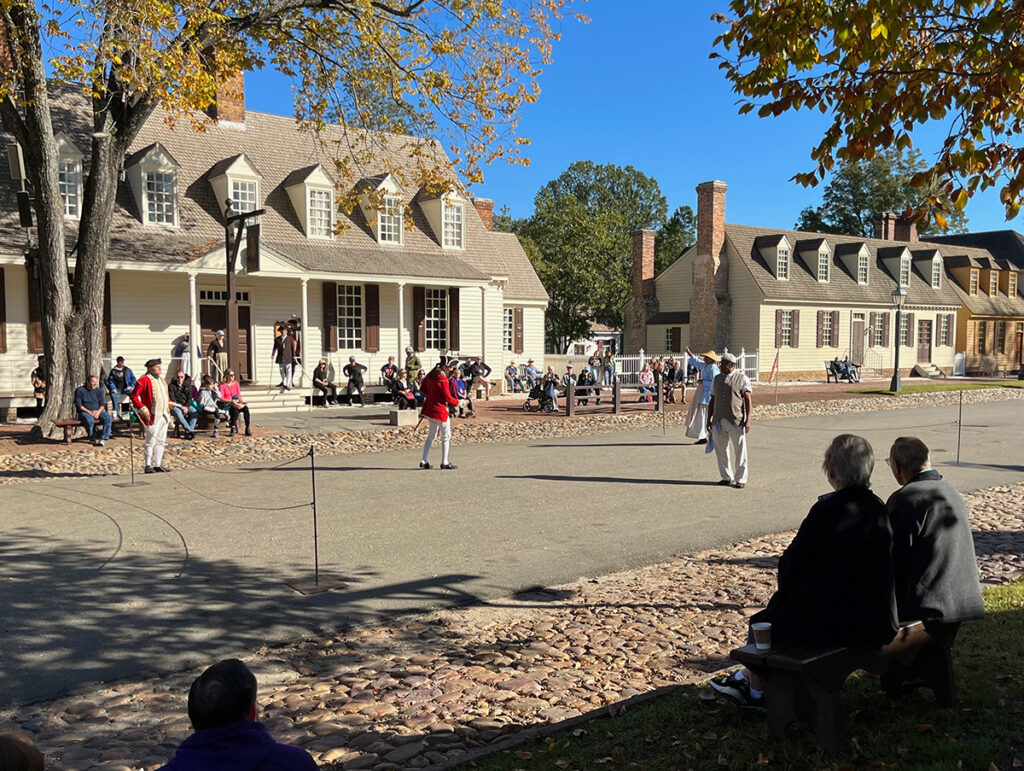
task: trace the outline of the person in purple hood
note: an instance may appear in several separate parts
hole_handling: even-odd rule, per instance
[[[195,732],[179,746],[174,757],[159,771],[303,771],[317,768],[317,764],[303,748],[276,743],[263,724],[256,721],[257,679],[245,664],[237,659],[226,659],[208,668],[193,683],[188,694],[188,715]]]

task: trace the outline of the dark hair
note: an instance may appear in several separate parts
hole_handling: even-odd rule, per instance
[[[44,771],[44,761],[43,756],[27,734],[19,731],[5,731],[0,734],[0,767],[6,771]]]
[[[188,695],[188,715],[195,731],[216,728],[246,720],[256,698],[257,682],[254,675],[242,661],[228,658],[209,667],[193,682]]]

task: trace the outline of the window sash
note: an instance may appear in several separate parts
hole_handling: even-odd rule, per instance
[[[385,196],[382,207],[378,212],[378,239],[380,243],[402,244],[402,228],[401,199],[396,196]]]
[[[443,246],[450,248],[464,248],[464,204],[447,204],[443,205]]]
[[[868,272],[869,264],[867,255],[858,255],[857,272],[857,280],[859,284],[868,284]]]
[[[777,275],[779,279],[788,279],[789,273],[789,251],[781,248],[777,252]]]
[[[939,288],[941,284],[942,267],[941,263],[936,261],[932,266],[932,279],[931,284],[933,288]]]
[[[822,317],[822,342],[824,347],[835,347],[835,331],[833,328],[833,318],[831,312],[825,311]]]
[[[63,201],[64,211],[64,216],[76,218],[80,216],[79,186],[80,182],[80,165],[78,161],[72,160],[59,160],[58,172],[59,191]]]
[[[981,355],[987,354],[986,340],[987,334],[986,322],[980,320],[977,324],[977,352]]]
[[[899,335],[899,345],[902,347],[909,347],[909,319],[907,314],[900,314]]]
[[[899,282],[901,287],[908,287],[910,280],[910,261],[904,258],[900,263],[900,273]]]
[[[514,349],[514,308],[503,308],[503,350],[511,353]]]
[[[979,284],[979,271],[973,268],[970,273],[969,294],[974,295],[978,294]]]
[[[173,172],[145,172],[146,215],[148,223],[157,224],[174,225],[176,221],[175,190],[175,176]]]
[[[1012,298],[1016,297],[1017,293],[1017,273],[1011,272],[1008,277],[1008,295]]]
[[[781,320],[781,343],[783,347],[792,347],[792,311],[782,311]]]
[[[232,210],[237,214],[251,212],[257,210],[257,184],[255,181],[237,180],[232,180],[231,189]]]
[[[330,190],[310,189],[308,197],[308,236],[328,238],[333,235],[332,204],[332,195]]]
[[[880,312],[876,314],[875,321],[874,337],[875,347],[882,347],[884,338],[885,322],[886,315]]]
[[[939,346],[946,346],[950,345],[950,320],[948,315],[944,314],[940,316],[939,339]]]
[[[443,351],[447,349],[448,294],[446,289],[433,289],[427,288],[425,294],[425,341],[427,349]]]
[[[999,354],[1005,354],[1007,351],[1006,341],[1007,323],[1004,321],[1000,321],[996,323],[995,331],[996,335],[996,349]]]
[[[989,292],[990,296],[996,296],[998,293],[998,272],[992,271],[990,275]]]
[[[338,350],[361,350],[363,346],[363,289],[362,285],[337,284],[338,298],[337,316]]]
[[[817,276],[818,282],[829,282],[829,255],[826,253],[819,253],[818,257]]]

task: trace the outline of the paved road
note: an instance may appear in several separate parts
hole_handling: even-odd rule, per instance
[[[516,444],[461,447],[452,456],[461,467],[454,472],[416,470],[417,453],[410,451],[321,459],[317,474],[321,566],[328,579],[343,578],[343,589],[304,597],[287,586],[287,581],[311,578],[313,541],[310,508],[286,509],[311,500],[308,461],[273,469],[196,470],[146,478],[149,487],[115,488],[113,478],[57,481],[0,487],[0,702],[38,699],[104,680],[189,666],[313,632],[329,631],[391,613],[504,596],[528,586],[556,584],[654,562],[673,555],[797,526],[816,496],[826,491],[819,468],[822,451],[835,433],[852,430],[869,438],[882,458],[895,435],[916,434],[934,448],[937,466],[963,490],[1024,479],[1024,412],[1014,403],[971,405],[965,414],[962,466],[951,465],[956,449],[955,410],[939,408],[757,422],[750,436],[753,474],[745,491],[717,487],[715,462],[673,430],[667,437],[649,430]],[[874,487],[884,497],[895,488],[886,466],[879,464]]]

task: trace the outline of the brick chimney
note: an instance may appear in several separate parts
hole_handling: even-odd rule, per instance
[[[714,349],[719,351],[728,344],[730,317],[729,306],[731,302],[728,289],[728,267],[724,260],[725,224],[725,198],[727,186],[723,181],[708,181],[698,185],[697,238],[690,312],[690,347],[695,351]]]
[[[883,212],[875,215],[874,222],[874,235],[876,239],[887,240],[898,240],[896,234],[896,229],[897,219],[895,214],[891,212]]]
[[[896,220],[894,228],[894,239],[898,241],[902,241],[914,243],[918,242],[918,237],[916,223],[911,217],[901,217]]]
[[[207,114],[216,121],[244,125],[245,121],[245,94],[244,71],[239,71],[218,85],[215,101],[206,110]]]
[[[647,347],[646,323],[659,310],[654,279],[654,258],[655,230],[639,230],[632,233],[632,291],[633,301],[631,308],[628,328],[630,338],[626,341],[627,349],[634,352]]]
[[[473,198],[472,202],[478,213],[486,229],[492,232],[493,228],[494,206],[494,201],[486,198]]]

